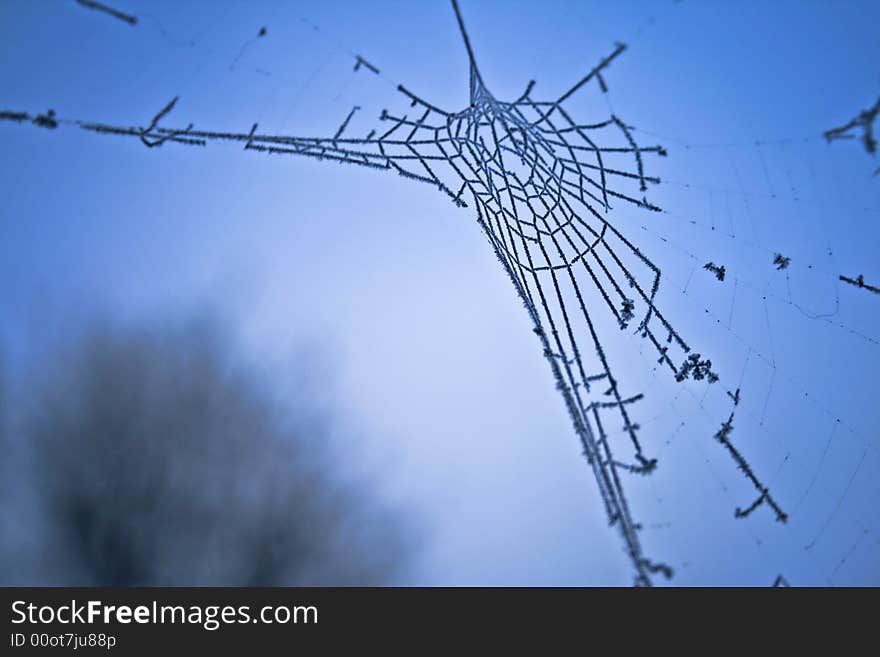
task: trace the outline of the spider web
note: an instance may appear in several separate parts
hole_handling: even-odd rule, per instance
[[[849,235],[835,231],[829,216],[849,216],[834,223],[863,225],[880,211],[853,203],[866,179],[840,180],[839,171],[852,169],[846,153],[830,152],[820,136],[739,144],[695,144],[674,140],[689,174],[687,182],[670,179],[663,182],[680,206],[699,209],[699,215],[664,210],[665,227],[639,222],[646,248],[663,249],[666,284],[677,292],[690,317],[702,319],[700,335],[722,349],[719,359],[733,376],[726,379],[735,403],[735,420],[722,428],[749,440],[751,460],[761,463],[794,521],[776,545],[769,545],[765,527],[754,528],[753,543],[764,559],[777,554],[779,567],[798,574],[795,581],[831,584],[857,559],[870,572],[872,547],[877,544],[876,518],[863,510],[876,491],[869,474],[877,463],[877,449],[870,411],[855,415],[848,409],[872,406],[860,384],[877,361],[876,304],[863,274],[849,273],[873,264],[852,249]],[[678,409],[682,432],[692,430],[695,415],[713,406],[708,395],[692,410]],[[714,261],[727,268],[721,281],[705,266]],[[727,495],[730,486],[720,476],[718,484]],[[799,225],[800,236],[791,232],[791,225]]]
[[[453,4],[470,62],[470,106],[463,110],[441,109],[403,86],[397,88],[409,106],[400,112],[383,111],[378,124],[360,137],[350,136],[361,108],[354,105],[330,137],[294,137],[261,132],[258,123],[241,132],[209,131],[192,126],[167,127],[176,99],[164,106],[145,126],[130,127],[60,118],[51,113],[4,112],[1,118],[51,128],[68,123],[94,133],[135,138],[151,149],[166,144],[206,146],[215,141],[232,142],[257,153],[302,156],[381,169],[437,188],[457,205],[473,213],[528,315],[601,494],[609,522],[618,530],[639,584],[649,584],[654,573],[671,574],[672,568],[645,556],[641,535],[668,530],[667,524],[647,525],[634,519],[628,501],[670,489],[657,464],[688,433],[730,501],[730,514],[740,523],[753,522],[763,507],[772,521],[783,521],[819,494],[834,504],[802,549],[810,553],[844,510],[866,460],[877,458],[872,440],[823,402],[828,390],[814,391],[813,380],[788,376],[773,346],[799,322],[822,325],[874,350],[878,345],[869,328],[840,314],[840,286],[833,288],[833,307],[819,311],[793,293],[817,277],[873,291],[861,273],[839,271],[830,257],[815,265],[789,255],[776,234],[762,235],[753,225],[783,203],[805,204],[798,189],[822,189],[814,167],[824,157],[812,155],[798,168],[794,149],[815,147],[822,138],[736,146],[698,146],[637,130],[614,113],[582,123],[568,107],[577,94],[607,94],[611,65],[626,49],[620,43],[565,94],[547,101],[535,98],[533,82],[513,101],[498,101],[484,85],[458,6]],[[692,164],[689,171],[717,171],[721,152],[723,183],[676,182],[653,174],[654,158],[664,156],[669,143],[684,146],[687,153],[708,153],[712,164]],[[827,419],[811,448],[796,445],[773,425],[795,407],[778,399],[780,390]],[[709,317],[701,342],[714,330],[741,347],[735,355],[715,355],[697,346],[670,318],[698,314]],[[658,201],[651,192],[702,197],[708,210],[697,218],[677,214],[675,208],[689,203]],[[820,475],[836,458],[845,463],[850,474],[843,491],[831,490]],[[772,488],[797,466],[799,495],[785,495],[793,508],[778,501]],[[834,572],[875,535],[872,523],[860,519],[850,522],[861,532]],[[742,331],[736,321],[751,304],[751,315],[765,318],[764,335],[755,335],[753,321]],[[754,449],[754,432],[778,443],[774,453]],[[380,69],[357,54],[353,67],[376,75]],[[727,471],[734,467],[742,471],[744,485],[732,483]],[[643,361],[640,373],[622,365],[635,355]],[[734,222],[751,221],[752,236],[746,238]],[[838,456],[841,432],[856,436]],[[772,280],[750,275],[762,261]],[[716,461],[711,442],[721,446],[729,461]],[[778,307],[797,317],[780,319],[770,310]],[[829,208],[834,202],[820,197],[813,208]],[[713,241],[690,237],[708,230]],[[638,412],[651,401],[655,414]],[[657,449],[659,436],[667,436],[665,448]],[[816,467],[809,458],[821,447]],[[730,293],[719,299],[717,284]],[[751,438],[741,448],[739,435]],[[651,216],[670,220],[658,225]],[[722,214],[731,225],[721,228]]]

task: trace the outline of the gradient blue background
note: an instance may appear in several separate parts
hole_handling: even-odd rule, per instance
[[[327,398],[354,429],[350,469],[376,475],[382,494],[416,517],[423,547],[399,579],[406,584],[629,584],[631,574],[617,536],[607,528],[597,493],[524,313],[471,215],[428,187],[383,173],[303,159],[264,157],[229,146],[144,148],[137,141],[93,135],[66,125],[53,131],[0,124],[0,342],[11,379],[96,312],[123,318],[154,317],[204,307],[219,310],[268,369],[280,375],[306,343],[330,374]],[[733,507],[749,505],[755,495],[711,436],[729,411],[724,394],[688,384],[689,393],[654,372],[637,339],[618,334],[620,368],[649,398],[638,414],[649,449],[661,458],[656,476],[626,482],[648,553],[676,567],[676,584],[769,584],[781,573],[794,584],[880,584],[876,378],[880,364],[880,297],[836,283],[840,273],[880,283],[880,179],[871,176],[877,165],[855,141],[825,144],[820,133],[849,120],[880,94],[880,5],[875,2],[463,2],[462,8],[484,79],[497,98],[513,99],[535,78],[534,98],[556,98],[622,40],[630,49],[607,71],[608,97],[592,85],[578,94],[583,117],[615,112],[635,127],[639,141],[667,146],[669,158],[648,160],[648,170],[665,181],[651,193],[664,215],[622,208],[614,220],[665,272],[660,300],[673,320],[720,367],[723,385],[743,384],[744,401],[733,437],[793,516],[783,527],[763,508],[746,520],[733,520]],[[4,0],[0,5],[0,106],[33,113],[53,107],[61,117],[142,126],[174,95],[182,97],[167,123],[245,132],[255,120],[266,133],[331,136],[354,104],[362,106],[351,131],[367,133],[382,109],[406,112],[398,81],[441,108],[458,110],[467,103],[467,59],[447,2],[117,2],[113,6],[141,17],[136,28],[68,2]],[[729,279],[722,286],[698,267],[708,260],[726,264]],[[351,52],[360,53],[383,71],[353,73]],[[787,277],[769,264],[776,250],[793,258]],[[246,45],[265,24],[267,35]]]

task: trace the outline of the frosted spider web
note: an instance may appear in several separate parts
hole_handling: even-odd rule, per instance
[[[578,94],[607,94],[615,60],[626,50],[620,43],[563,95],[543,101],[530,84],[514,101],[498,101],[484,85],[459,9],[453,4],[469,60],[469,107],[461,111],[436,106],[404,86],[397,88],[409,105],[401,111],[382,111],[380,123],[360,136],[351,135],[364,110],[354,105],[332,133],[320,138],[284,136],[263,131],[255,124],[240,132],[210,131],[188,124],[170,128],[176,98],[138,128],[69,119],[46,113],[5,112],[3,118],[49,128],[70,123],[90,132],[136,138],[149,148],[168,145],[206,146],[212,141],[229,141],[257,153],[304,156],[385,170],[435,187],[476,218],[525,309],[601,494],[609,522],[619,533],[639,584],[649,584],[653,574],[671,575],[673,569],[642,550],[642,534],[667,530],[670,523],[638,522],[655,511],[631,513],[630,500],[659,499],[670,483],[661,477],[666,453],[687,434],[731,502],[726,512],[742,524],[761,522],[754,534],[766,532],[765,521],[782,522],[818,497],[833,503],[802,548],[810,553],[842,513],[866,459],[876,459],[876,449],[859,425],[853,426],[823,403],[829,392],[786,372],[777,359],[780,336],[799,323],[817,324],[875,350],[878,342],[869,328],[841,316],[838,282],[873,289],[860,272],[841,272],[830,255],[808,263],[785,248],[791,242],[758,232],[753,223],[784,202],[802,208],[799,188],[820,190],[815,208],[830,207],[813,164],[824,156],[799,161],[794,151],[823,145],[820,138],[741,146],[686,146],[689,153],[707,153],[727,171],[720,185],[662,179],[652,171],[674,141],[633,127],[614,112],[583,122],[568,107]],[[804,447],[780,431],[793,407],[779,400],[780,391],[821,418]],[[832,307],[817,312],[796,293],[811,280],[832,281]],[[852,547],[830,571],[836,572],[857,551],[877,542],[871,519],[849,519],[858,532]],[[698,218],[676,214],[674,195],[702,196],[707,212]],[[821,474],[839,457],[850,474],[842,491],[826,484]],[[721,332],[737,353],[716,356],[699,344]],[[705,333],[678,331],[676,319],[697,313],[706,317]],[[753,322],[742,332],[736,320],[750,304],[765,321],[758,336]],[[372,59],[355,54],[352,64],[358,74],[381,74]],[[834,455],[843,434],[854,436],[843,455]],[[641,371],[618,373],[635,356],[642,364]],[[795,316],[781,319],[773,314],[780,309]],[[655,189],[674,200],[658,202]],[[638,412],[649,403],[661,412]],[[768,584],[780,576],[768,569]],[[690,234],[709,233],[714,242]],[[743,481],[729,476],[738,467]],[[727,462],[711,453],[719,447]],[[765,268],[767,278],[751,274]]]

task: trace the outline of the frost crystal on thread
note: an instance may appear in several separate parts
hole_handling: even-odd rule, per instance
[[[861,112],[849,122],[842,126],[826,131],[824,135],[827,142],[844,139],[851,139],[855,137],[851,132],[860,128],[862,145],[868,154],[875,155],[878,147],[878,142],[874,132],[874,124],[880,114],[880,97],[872,107]],[[880,167],[874,172],[875,176],[880,175]]]

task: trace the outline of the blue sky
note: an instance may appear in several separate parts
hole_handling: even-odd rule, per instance
[[[0,236],[0,332],[7,369],[14,374],[95,313],[124,318],[157,317],[204,307],[220,311],[265,367],[281,376],[305,344],[320,354],[334,381],[326,395],[353,428],[354,469],[375,474],[385,496],[411,510],[426,538],[402,584],[628,584],[631,574],[615,533],[607,528],[597,492],[522,308],[470,214],[433,190],[396,176],[303,159],[264,157],[229,146],[145,149],[136,141],[99,136],[64,125],[57,131],[2,124]],[[615,113],[634,126],[640,142],[664,144],[670,157],[647,164],[665,182],[652,191],[663,215],[624,209],[613,219],[665,271],[661,297],[668,313],[721,369],[723,386],[742,382],[744,401],[733,438],[795,513],[783,527],[762,510],[742,521],[731,516],[755,497],[712,435],[729,411],[724,393],[658,379],[635,339],[614,335],[622,371],[647,392],[639,420],[661,466],[655,476],[626,482],[648,553],[676,567],[676,584],[769,584],[780,572],[797,584],[879,584],[876,373],[880,360],[880,297],[836,283],[838,273],[879,281],[880,181],[870,175],[878,166],[854,140],[825,145],[820,133],[848,121],[880,95],[880,6],[871,2],[463,2],[462,9],[485,82],[499,99],[515,98],[536,78],[535,97],[556,98],[622,40],[630,47],[607,72],[608,97],[591,85],[576,99],[584,113]],[[0,5],[1,108],[126,125],[144,125],[172,97],[181,96],[169,123],[245,133],[255,121],[268,133],[331,136],[354,104],[362,107],[352,129],[368,131],[382,110],[406,108],[398,82],[447,110],[467,103],[467,57],[447,2],[122,2],[113,5],[141,17],[136,28],[68,2],[8,0]],[[730,274],[722,287],[698,266],[708,260],[724,263]],[[383,73],[353,72],[351,52],[361,54]],[[793,257],[786,277],[769,262],[777,251]]]

